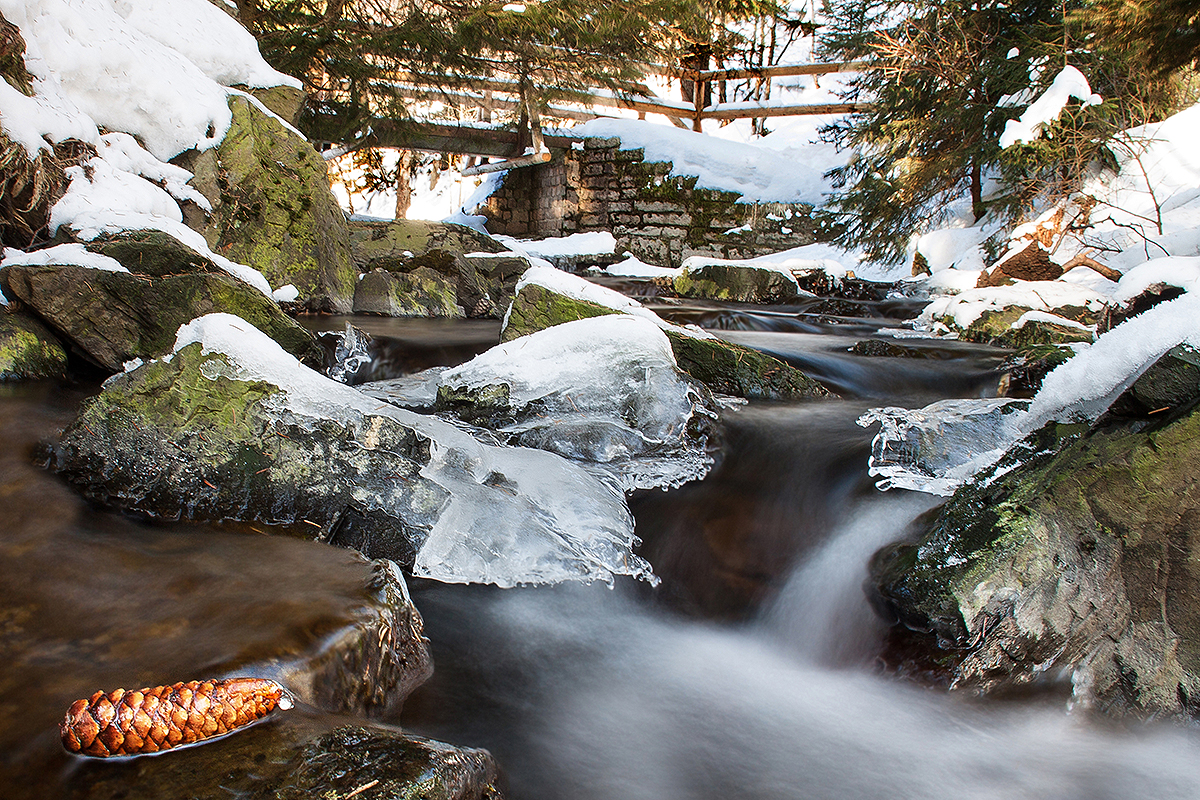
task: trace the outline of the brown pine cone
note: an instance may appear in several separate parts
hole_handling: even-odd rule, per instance
[[[88,700],[81,699],[72,704],[60,726],[62,742],[68,751],[94,757],[126,756],[152,753],[222,735],[262,718],[277,707],[286,709],[292,706],[291,698],[277,682],[256,678],[236,678],[227,680],[195,681],[132,691],[118,689],[109,693],[97,692]]]

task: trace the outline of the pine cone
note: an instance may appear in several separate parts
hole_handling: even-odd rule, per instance
[[[72,704],[60,726],[62,742],[68,751],[95,757],[125,756],[152,753],[222,735],[262,718],[278,707],[286,709],[292,706],[291,698],[277,682],[256,678],[236,678],[231,680],[195,681],[132,691],[118,689],[109,693],[97,692],[88,700],[81,699]]]

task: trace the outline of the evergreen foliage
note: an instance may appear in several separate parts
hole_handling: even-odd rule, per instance
[[[1087,6],[1075,13],[1075,21],[1084,29],[1089,31],[1110,50],[1120,50],[1130,55],[1147,72],[1162,76],[1189,65],[1200,68],[1200,5],[1194,0],[1095,0]]]
[[[848,99],[871,103],[870,110],[834,122],[822,130],[826,139],[856,152],[847,165],[831,172],[838,190],[829,203],[843,230],[839,243],[863,247],[871,257],[891,263],[903,259],[910,236],[944,219],[954,201],[968,195],[976,222],[989,213],[1013,221],[1039,201],[1071,193],[1094,167],[1115,163],[1109,140],[1121,129],[1161,117],[1173,99],[1164,81],[1146,73],[1132,58],[1084,38],[1074,16],[1087,0],[917,0],[836,0],[824,46],[824,56],[833,59],[869,59],[873,65],[849,85]],[[1068,63],[1079,68],[1106,102],[1091,107],[1072,102],[1034,143],[1002,149],[998,141],[1007,121],[1018,117]]]

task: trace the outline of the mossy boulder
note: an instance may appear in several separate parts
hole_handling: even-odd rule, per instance
[[[782,303],[797,298],[800,292],[796,281],[776,270],[755,268],[741,265],[708,264],[686,270],[673,280],[674,291],[684,297],[762,304]]]
[[[457,296],[453,284],[440,274],[425,266],[406,273],[377,269],[365,275],[358,281],[354,296],[353,311],[357,314],[374,314],[395,317],[425,317],[458,318],[465,316],[457,301]]]
[[[198,253],[169,234],[155,230],[138,230],[105,236],[87,243],[86,247],[89,251],[113,258],[132,273],[160,277],[171,275],[204,272],[219,272],[220,268],[210,259]]]
[[[501,332],[501,343],[557,325],[576,320],[619,313],[617,310],[594,303],[569,297],[537,284],[530,283],[523,286],[513,299]]]
[[[281,531],[351,546],[372,557],[386,557],[408,567],[446,501],[446,491],[419,473],[429,459],[430,440],[388,417],[364,417],[359,421],[340,422],[333,419],[296,419],[285,411],[288,397],[279,388],[263,381],[237,379],[238,371],[223,353],[202,353],[201,345],[192,343],[167,360],[154,360],[109,381],[100,395],[86,404],[54,449],[51,465],[90,499],[112,507],[157,518],[213,521],[232,520],[278,527]]]
[[[54,334],[35,318],[27,313],[0,308],[0,381],[64,377],[67,369],[67,354],[62,344]]]
[[[801,371],[772,356],[753,349],[715,339],[701,339],[667,329],[667,335],[680,368],[715,392],[752,399],[787,400],[828,397],[833,395],[818,382]]]
[[[1009,306],[1002,309],[985,311],[959,335],[963,340],[1019,350],[1042,345],[1060,345],[1078,342],[1091,342],[1094,338],[1093,332],[1073,326],[1040,320],[1028,321],[1019,328],[1012,327],[1030,308],[1018,306]],[[1082,307],[1069,306],[1054,309],[1053,314],[1084,325],[1096,325],[1098,314]]]
[[[276,340],[288,352],[311,363],[321,364],[322,353],[313,335],[282,313],[277,305],[258,290],[223,272],[168,275],[160,278],[67,265],[31,266],[11,265],[0,270],[0,285],[9,296],[20,299],[65,338],[73,347],[100,366],[117,372],[128,360],[153,358],[172,349],[179,326],[211,312],[228,312],[240,317]]]
[[[193,208],[187,215],[188,224],[202,232],[213,250],[263,273],[273,287],[295,284],[307,308],[343,313],[350,311],[357,273],[352,262],[346,218],[331,193],[325,162],[308,142],[242,97],[234,96],[229,100],[234,122],[219,147],[199,153],[192,151],[180,157],[183,166],[194,173],[193,185],[213,204],[210,217]]]
[[[674,330],[665,330],[680,369],[715,392],[753,399],[794,399],[831,396],[829,392],[815,380],[777,358],[749,348],[716,339],[702,339]],[[594,303],[565,296],[538,284],[531,283],[522,287],[514,299],[501,334],[501,340],[506,341],[556,325],[576,320],[623,312]]]
[[[960,488],[919,541],[887,547],[873,558],[871,584],[877,605],[896,622],[892,652],[920,652],[952,686],[984,693],[1008,690],[1054,675],[1070,674],[1076,701],[1116,716],[1195,715],[1200,711],[1200,539],[1200,415],[1194,399],[1153,416],[1092,427],[1051,425],[1022,442],[989,476]]]
[[[498,317],[511,300],[517,279],[530,266],[526,258],[510,251],[501,242],[463,225],[415,220],[351,221],[351,240],[357,269],[367,273],[380,269],[396,273],[408,273],[422,267],[433,270],[452,283],[455,294],[454,301],[470,317]]]
[[[355,263],[362,272],[385,266],[388,262],[403,261],[436,249],[460,255],[475,253],[502,253],[510,249],[494,238],[464,225],[420,220],[397,219],[386,221],[374,221],[352,220],[349,224],[351,246]]]

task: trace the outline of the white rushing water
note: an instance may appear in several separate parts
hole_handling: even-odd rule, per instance
[[[462,643],[489,692],[508,695],[495,712],[500,725],[482,736],[510,771],[513,797],[618,800],[784,799],[877,800],[1132,800],[1200,797],[1200,743],[1191,732],[1165,727],[1136,732],[1104,730],[1060,707],[1014,703],[982,705],[873,674],[866,662],[880,632],[861,591],[865,560],[881,544],[901,533],[930,501],[908,494],[868,501],[798,566],[772,608],[754,625],[732,628],[659,615],[625,591],[576,586],[451,598],[455,614],[471,618]],[[437,620],[445,610],[446,595],[425,604]]]

